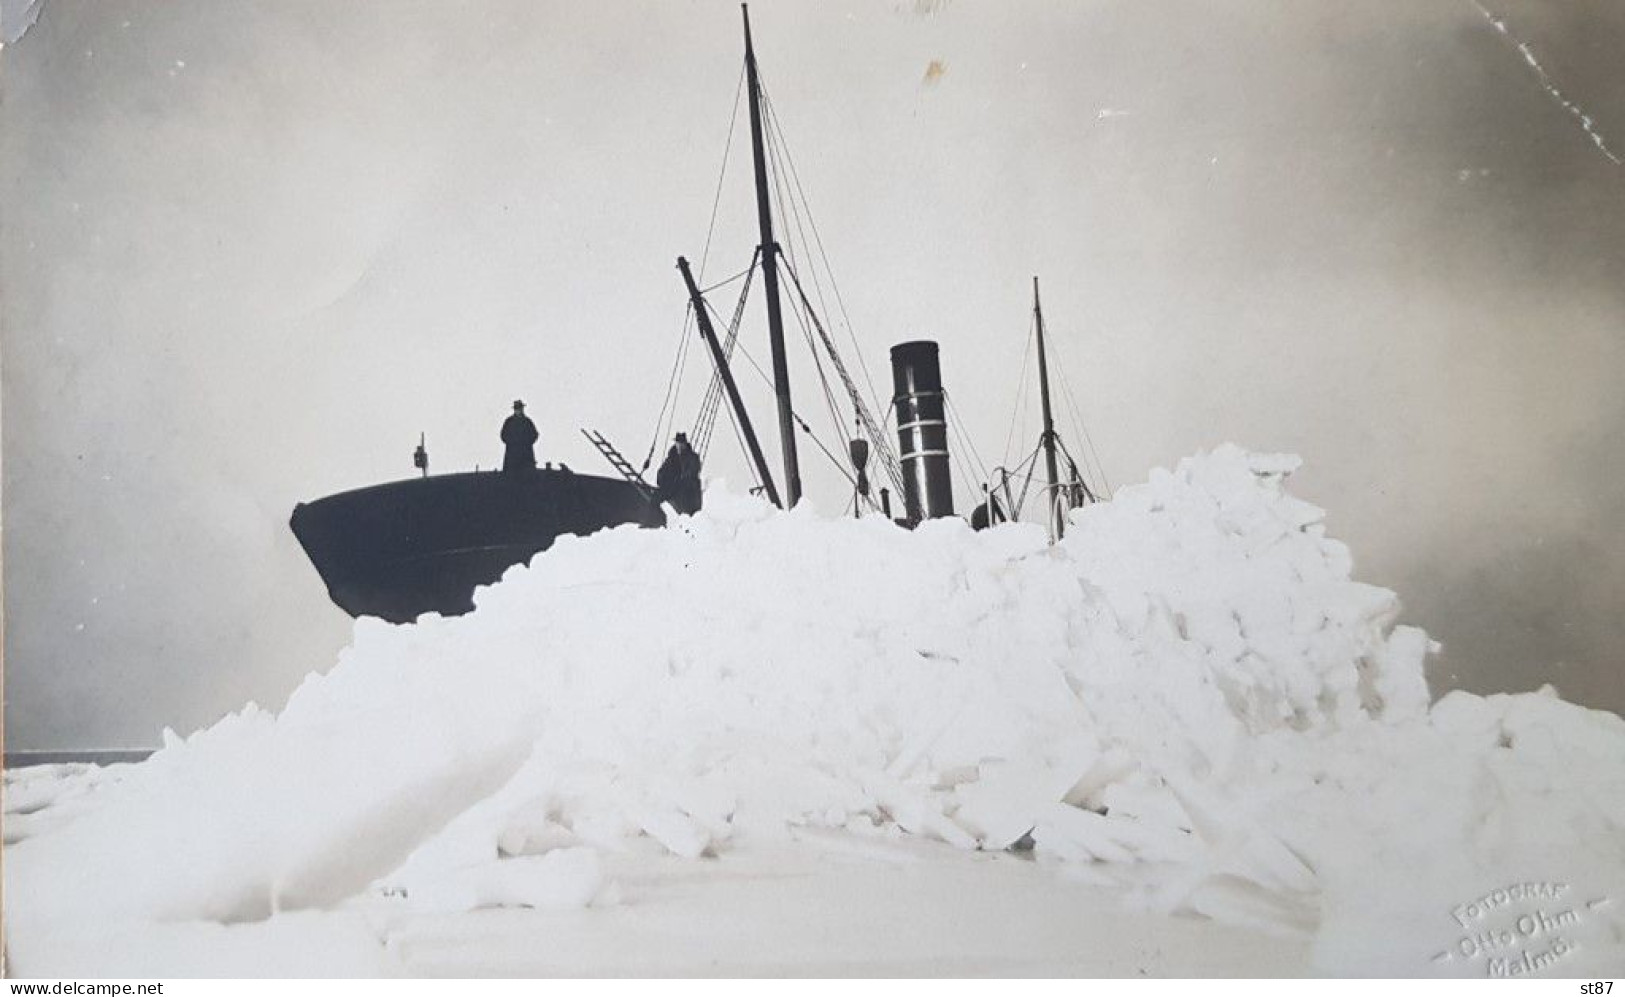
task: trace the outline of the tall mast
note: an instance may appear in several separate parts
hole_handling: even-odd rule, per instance
[[[1044,448],[1051,504],[1057,499],[1059,482],[1057,466],[1056,437],[1053,423],[1044,336],[1045,330],[1039,295],[1038,276],[1033,276],[1034,306],[1043,425],[1042,444]],[[1057,535],[1064,531],[1064,516],[1057,525]]]
[[[764,288],[766,297],[775,393],[777,398],[779,431],[783,456],[787,508],[796,505],[802,492],[786,356],[777,271],[777,245],[774,239],[765,157],[760,84],[751,38],[747,4],[742,4],[745,40],[747,80]]]

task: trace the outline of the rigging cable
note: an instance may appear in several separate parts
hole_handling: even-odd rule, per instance
[[[732,429],[735,440],[744,459],[744,463],[755,484],[752,491],[759,492],[765,487],[751,455],[741,427],[736,418],[731,418],[729,424]]]
[[[696,422],[695,449],[703,458],[708,448],[716,417],[722,401],[723,387],[721,370],[714,370]],[[730,359],[734,350],[754,274],[754,268],[759,255],[759,250],[753,257],[751,272],[747,273],[728,329],[726,341],[722,345],[722,352],[725,359]]]
[[[792,409],[791,414],[793,420],[824,454],[842,475],[850,482],[855,484],[855,478],[841,461],[837,458],[833,454],[801,415]],[[771,389],[774,381],[742,344],[737,347],[739,353],[744,356],[761,381]],[[712,314],[716,314],[715,309],[711,308]]]
[[[676,402],[680,389],[680,375],[685,366],[691,326],[693,319],[692,302],[685,304],[684,320],[680,334],[678,354],[669,377],[666,391],[653,436],[641,470],[647,470],[667,428],[666,416],[669,411],[675,419]],[[703,279],[713,238],[724,185],[746,77],[746,68],[742,59],[736,86],[735,100],[731,109],[729,126],[711,210],[697,279]]]
[[[1067,402],[1075,428],[1087,448],[1087,455],[1093,462],[1093,469],[1091,473],[1097,476],[1097,480],[1107,495],[1110,493],[1110,485],[1101,463],[1086,422],[1083,418],[1081,408],[1071,387],[1066,371],[1067,365],[1063,357],[1058,365],[1063,392]]]
[[[1074,426],[1085,446],[1088,462],[1084,466],[1109,494],[1110,486],[1086,423],[1082,418],[1080,410],[1063,370],[1062,377],[1062,387],[1067,400]]]
[[[971,501],[970,505],[973,509],[978,503],[978,480],[985,480],[985,468],[980,472],[975,468],[981,463],[962,428],[957,423],[957,412],[950,412],[946,420],[951,439],[950,449],[957,448],[965,460],[958,462],[950,461],[950,467],[957,471],[957,475]],[[948,408],[952,410],[952,404],[945,390],[943,394]],[[981,479],[974,478],[976,473],[984,473]],[[976,464],[968,469],[961,464]]]
[[[802,207],[798,208],[794,192],[790,192],[788,215],[784,211],[786,190],[782,178],[787,174],[783,164],[788,161],[789,154],[769,103],[768,112],[773,125],[769,145],[773,161],[775,189],[790,237],[790,255],[782,261],[798,293],[791,300],[791,310],[800,326],[816,369],[828,412],[837,438],[845,439],[845,421],[840,414],[814,336],[815,327],[846,389],[860,425],[865,425],[865,406],[832,341],[825,331],[800,281],[795,256],[795,237],[799,237],[803,253],[811,260],[811,250],[806,237],[807,226],[802,224]],[[826,446],[814,436],[814,441],[856,488],[856,479],[838,459],[834,458]],[[875,449],[880,452],[889,474],[895,459],[883,440],[875,440]],[[827,310],[816,267],[812,266],[809,271],[822,306]]]
[[[740,425],[737,413],[730,411],[730,425],[748,470],[756,484],[754,491],[759,491],[765,487],[757,469]],[[759,376],[765,376],[755,361],[741,344],[738,349],[756,370]],[[736,338],[738,313],[742,312],[743,298],[740,309],[736,310],[736,325],[730,332],[729,348],[732,349]],[[719,322],[721,317],[712,306],[701,297],[706,307]],[[708,449],[712,430],[707,428],[706,443]],[[714,425],[715,411],[711,417]]]
[[[786,209],[785,186],[782,180],[784,171],[780,165],[780,150],[772,131],[764,128],[764,142],[771,167],[770,173],[774,199],[777,203],[780,222],[787,226],[799,221],[799,216],[791,209]],[[793,300],[791,311],[801,326],[814,360],[826,399],[838,434],[843,431],[844,425],[834,408],[833,398],[806,325],[797,312]],[[830,452],[801,416],[792,409],[791,416],[826,455],[830,457]],[[795,267],[795,240],[791,237],[788,241],[788,257],[786,268],[793,271]],[[785,251],[786,245],[782,242],[777,245],[782,255]],[[765,117],[767,101],[764,91],[763,96]],[[837,461],[835,465],[845,473]]]
[[[791,266],[800,271],[796,256],[795,240],[800,239],[800,253],[808,259],[807,274],[817,296],[820,310],[827,314],[829,311],[806,232],[812,224],[810,209],[803,194],[799,206],[796,196],[800,189],[798,184],[796,190],[788,190],[790,210],[786,227],[792,236],[790,248]],[[789,149],[771,103],[766,101],[770,140],[773,153],[775,183],[782,186],[785,175],[794,175],[794,166],[790,159]],[[812,307],[803,294],[806,309],[811,313]],[[806,214],[806,225],[802,220],[802,213]]]
[[[767,127],[765,138],[773,168],[774,195],[788,236],[780,246],[780,257],[795,286],[800,303],[792,299],[792,308],[808,341],[837,434],[845,438],[845,422],[840,416],[811,332],[816,331],[849,396],[859,423],[865,428],[889,478],[899,490],[903,489],[901,466],[853,380],[801,282],[799,259],[803,255],[809,262],[809,276],[821,304],[828,310],[812,247],[816,243],[837,300],[847,324],[848,337],[857,345],[839,288],[830,269],[827,256],[777,114],[765,85],[760,83]],[[799,416],[795,418],[847,479],[856,482],[844,463],[834,457]],[[861,368],[871,396],[875,391],[860,346],[858,352]],[[807,232],[810,228],[814,241],[809,242]]]
[[[1029,318],[1029,326],[1021,371],[1018,381],[1016,397],[1014,402],[1011,419],[1001,463],[1008,465],[1010,452],[1016,428],[1025,412],[1025,402],[1027,387],[1027,374],[1033,352],[1035,336],[1036,318]]]
[[[834,396],[817,349],[810,326],[793,297],[791,305],[791,311],[801,329],[806,344],[814,363],[826,405],[827,410],[838,437],[844,432],[844,421],[838,411]]]
[[[794,212],[793,199],[790,210],[786,210],[784,172],[780,164],[781,151],[770,127],[764,131],[764,141],[770,162],[774,198],[777,203],[780,221],[793,233],[799,222],[799,215]],[[791,311],[801,328],[816,367],[827,406],[838,435],[844,431],[844,424],[836,411],[833,399],[809,329],[796,308],[792,298]],[[800,416],[792,408],[791,416],[827,456],[831,456],[828,449]],[[785,263],[787,269],[795,271],[795,239],[788,239],[788,259]],[[783,242],[778,247],[782,255],[786,247]],[[846,473],[837,461],[836,466]]]
[[[807,211],[808,224],[825,271],[830,277],[831,287],[847,329],[848,337],[857,353],[862,374],[870,396],[870,403],[878,407],[880,398],[874,386],[872,377],[868,369],[861,344],[856,339],[855,330],[831,266],[807,198],[801,183],[780,122],[771,100],[763,91],[772,127],[778,132],[785,149],[785,156],[791,180]],[[823,301],[820,287],[820,305]]]
[[[1097,497],[1086,481],[1081,481],[1080,484],[1086,497],[1091,501],[1098,501]],[[1070,463],[1075,467],[1077,462],[1063,441],[1058,440],[1062,452]]]
[[[795,270],[787,265],[786,270],[846,389],[856,414],[880,459],[887,476],[901,494],[904,488],[900,462],[885,433],[884,426],[877,426],[873,416],[854,383],[833,342],[813,311]],[[888,405],[888,422],[890,417]]]
[[[736,88],[735,100],[731,112],[728,132],[708,227],[697,278],[702,279],[707,264],[727,171],[732,141],[736,129],[737,119],[746,77],[746,67],[742,60]]]
[[[811,330],[792,302],[792,312],[801,328],[818,375],[827,409],[838,437],[844,432],[844,423],[837,410],[836,404],[814,342]],[[834,455],[800,415],[792,410],[792,417],[825,455],[855,487],[855,479]]]
[[[701,294],[705,295],[735,282],[751,273],[755,268],[759,253],[759,248],[753,257],[750,265],[732,275],[706,287],[701,288]]]
[[[787,230],[791,235],[788,254],[781,249],[781,258],[800,299],[800,305],[822,342],[848,394],[855,413],[868,434],[888,476],[900,492],[904,488],[900,462],[883,434],[877,430],[867,405],[847,369],[833,340],[827,333],[802,284],[795,255],[795,236],[800,235],[803,250],[810,259],[811,251],[804,234],[807,227],[817,228],[807,208],[807,226],[801,225],[802,210],[798,208],[793,192],[789,200],[790,210],[785,212],[785,190],[782,179],[787,173],[782,163],[789,162],[789,174],[794,175],[794,165],[788,161],[789,153],[782,140],[782,128],[776,140],[769,131],[769,149],[772,155],[775,190]],[[829,389],[817,351],[809,336],[809,343],[827,394]],[[846,423],[832,412],[837,434],[844,436]],[[809,274],[822,301],[822,293],[815,266]],[[776,122],[769,99],[767,108],[770,122]],[[806,207],[804,193],[801,206]]]
[[[944,389],[943,393],[946,404],[949,425],[955,433],[971,462],[973,471],[984,481],[988,479],[988,470],[963,427],[963,421],[950,393]]]
[[[685,316],[675,357],[668,378],[661,408],[658,415],[654,435],[642,465],[641,471],[647,471],[659,442],[663,439],[667,413],[675,408],[675,387],[686,362],[686,355],[688,347],[688,332],[692,318],[692,302],[685,311]]]
[[[1027,469],[1022,479],[1023,483],[1021,491],[1013,503],[1012,519],[1016,518],[1024,505],[1036,470],[1037,458],[1043,449],[1042,440],[1039,445],[1017,466],[1018,472],[1022,467]]]

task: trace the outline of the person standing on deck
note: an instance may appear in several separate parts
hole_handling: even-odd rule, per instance
[[[701,459],[690,445],[685,433],[677,433],[675,440],[657,474],[657,500],[670,503],[673,509],[680,514],[691,515],[699,511],[702,504]]]
[[[536,469],[534,445],[539,438],[539,433],[534,424],[524,413],[524,403],[517,399],[513,404],[513,414],[506,419],[501,430],[500,437],[505,446],[503,469],[504,473],[521,473]]]

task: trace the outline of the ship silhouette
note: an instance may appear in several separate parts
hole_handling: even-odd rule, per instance
[[[714,363],[712,383],[692,433],[702,455],[725,399],[756,483],[752,490],[780,508],[797,505],[802,489],[795,429],[812,432],[792,406],[779,275],[788,277],[790,312],[802,324],[810,345],[820,343],[851,408],[850,468],[840,468],[854,486],[850,510],[892,516],[888,487],[872,492],[867,471],[871,452],[879,474],[902,500],[901,526],[955,514],[948,451],[948,414],[935,341],[900,343],[892,349],[896,450],[843,360],[774,230],[772,183],[794,208],[799,188],[788,192],[767,164],[789,154],[780,144],[767,151],[776,131],[757,70],[748,11],[743,9],[745,61],[742,88],[747,99],[759,237],[749,268],[709,290],[742,280],[732,320],[725,329],[685,257],[676,261],[689,297],[689,314]],[[350,614],[406,623],[429,611],[453,616],[474,610],[474,591],[549,548],[560,538],[631,524],[647,528],[666,525],[660,495],[603,435],[582,430],[621,478],[577,474],[561,466],[430,476],[422,443],[413,459],[423,476],[344,492],[295,506],[290,524],[336,604]],[[1068,452],[1069,481],[1058,474],[1058,441],[1051,410],[1042,316],[1034,278],[1034,309],[1044,425],[1038,448],[1011,471],[999,466],[981,486],[982,505],[971,518],[978,529],[1018,517],[1028,488],[1017,493],[1010,484],[1021,477],[1030,482],[1042,452],[1049,482],[1039,490],[1053,537],[1061,535],[1067,510],[1093,499]],[[757,272],[764,292],[782,469],[778,482],[774,476],[730,367],[741,316]],[[830,447],[818,448],[840,467]]]
[[[356,489],[295,506],[289,525],[327,586],[332,601],[352,616],[375,616],[396,623],[410,622],[428,611],[454,616],[474,609],[474,588],[496,582],[509,567],[526,562],[565,535],[584,535],[628,523],[658,528],[666,519],[649,492],[633,481],[575,473],[567,469],[537,468],[518,472],[482,471],[426,476]]]

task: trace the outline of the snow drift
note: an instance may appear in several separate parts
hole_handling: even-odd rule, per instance
[[[87,922],[248,921],[299,908],[327,908],[368,890],[431,912],[490,906],[574,907],[615,902],[600,854],[649,837],[674,854],[698,859],[807,826],[935,838],[961,848],[1010,849],[1123,890],[1130,903],[1316,936],[1319,968],[1332,972],[1513,974],[1512,954],[1549,954],[1558,930],[1512,938],[1505,947],[1460,943],[1498,917],[1536,908],[1474,903],[1514,884],[1546,883],[1544,915],[1567,909],[1558,956],[1566,975],[1619,961],[1625,946],[1619,898],[1625,891],[1625,721],[1541,694],[1482,698],[1454,692],[1431,707],[1423,672],[1428,636],[1397,621],[1396,595],[1352,580],[1348,549],[1323,535],[1322,513],[1283,488],[1298,460],[1223,447],[1074,515],[1065,542],[1049,547],[1040,529],[1015,525],[977,534],[955,520],[903,532],[882,519],[826,519],[711,490],[706,511],[662,531],[625,528],[560,543],[478,595],[475,614],[396,627],[365,621],[331,672],[309,677],[278,716],[251,707],[162,750],[58,826],[7,851],[7,910],[19,932],[80,931]]]

